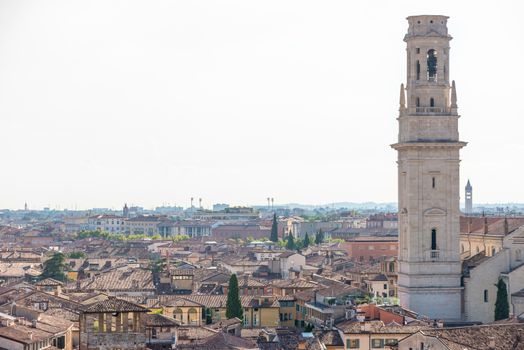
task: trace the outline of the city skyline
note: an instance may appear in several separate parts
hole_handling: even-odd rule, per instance
[[[524,72],[508,64],[508,56],[523,57],[524,48],[514,45],[524,33],[517,2],[505,1],[490,5],[479,4],[473,16],[468,7],[459,7],[450,2],[428,5],[411,2],[373,6],[335,2],[318,8],[314,2],[248,4],[239,2],[174,4],[162,1],[143,8],[137,1],[121,6],[114,2],[95,2],[82,6],[59,1],[42,3],[7,1],[0,5],[0,50],[10,54],[0,56],[0,142],[6,161],[0,177],[0,208],[21,209],[26,201],[32,208],[54,207],[82,209],[103,206],[118,208],[127,201],[147,207],[168,203],[187,206],[191,196],[204,198],[207,204],[224,201],[241,205],[263,203],[268,195],[281,203],[396,202],[396,154],[387,148],[397,138],[398,86],[405,80],[404,47],[398,39],[405,33],[406,23],[397,19],[419,13],[441,13],[451,16],[450,29],[457,40],[452,49],[452,74],[457,83],[461,138],[470,143],[461,156],[461,190],[469,178],[475,190],[475,203],[502,203],[521,202],[524,194],[517,175],[521,166],[514,161],[524,149],[519,133],[522,122],[512,108],[523,92],[521,84]]]

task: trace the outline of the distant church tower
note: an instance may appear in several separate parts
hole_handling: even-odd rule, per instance
[[[466,186],[465,189],[465,214],[470,215],[473,213],[473,205],[472,194],[473,190],[469,180],[469,178]]]
[[[434,319],[456,320],[461,318],[461,265],[459,253],[459,217],[460,213],[459,150],[467,144],[459,141],[457,103],[455,84],[449,81],[449,42],[452,38],[448,33],[446,16],[425,15],[408,17],[409,27],[404,39],[407,44],[407,86],[401,85],[400,98],[398,143],[391,145],[398,153],[399,255],[398,287],[401,306]]]

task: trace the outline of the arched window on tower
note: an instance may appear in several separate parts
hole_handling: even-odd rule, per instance
[[[431,250],[437,250],[437,231],[434,227],[431,231]]]
[[[416,107],[420,107],[420,100],[418,96],[416,99]]]
[[[437,70],[437,51],[433,49],[430,49],[427,54],[427,64],[428,80],[432,81],[436,80]]]
[[[416,62],[416,80],[420,80],[420,62],[418,59]]]
[[[433,97],[431,98],[430,99],[430,107],[435,107],[435,102]]]

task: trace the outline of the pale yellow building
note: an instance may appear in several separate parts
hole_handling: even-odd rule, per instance
[[[395,323],[386,325],[381,321],[373,320],[371,321],[347,321],[337,325],[341,337],[344,341],[346,349],[365,350],[378,349],[382,349],[397,345],[400,340],[424,328],[420,326],[403,326]]]

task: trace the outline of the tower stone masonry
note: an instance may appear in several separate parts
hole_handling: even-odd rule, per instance
[[[408,16],[409,29],[403,40],[407,43],[407,86],[401,85],[400,98],[398,143],[391,145],[398,153],[399,257],[398,287],[401,306],[433,319],[452,320],[461,320],[461,265],[459,247],[460,188],[459,181],[459,150],[467,144],[459,141],[457,103],[455,84],[449,80],[449,43],[452,38],[448,33],[446,16],[432,15]]]

